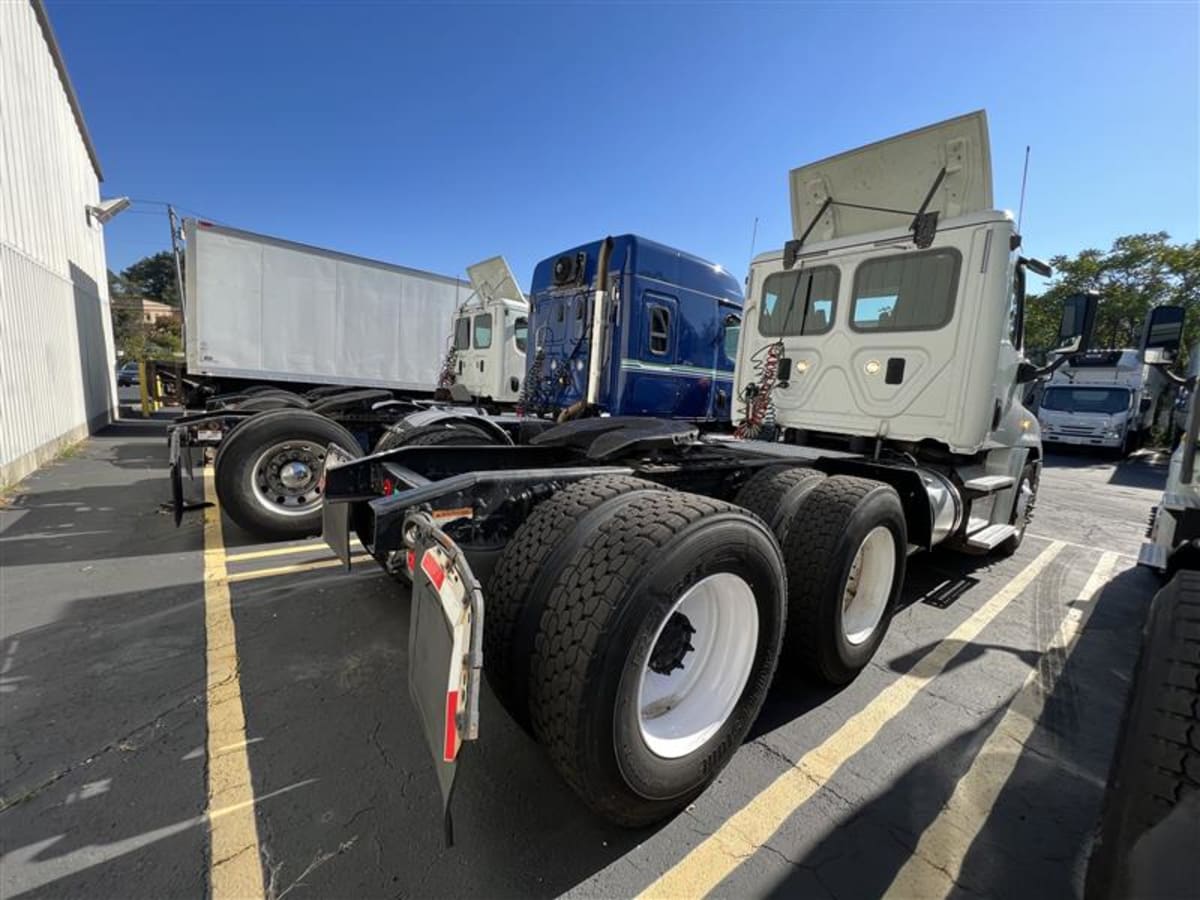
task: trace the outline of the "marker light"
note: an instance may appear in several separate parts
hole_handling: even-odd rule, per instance
[[[880,372],[882,367],[880,361],[872,359],[867,362],[864,367],[865,371],[868,375],[876,375]]]

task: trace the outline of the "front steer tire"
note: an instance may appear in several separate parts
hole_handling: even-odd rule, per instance
[[[361,448],[352,434],[336,422],[306,410],[281,410],[254,417],[239,425],[236,431],[223,441],[215,468],[215,487],[222,508],[237,525],[255,536],[270,540],[299,538],[321,533],[322,504],[318,502],[302,513],[290,514],[271,508],[256,495],[254,480],[256,465],[263,454],[279,444],[290,442],[303,442],[320,449],[320,463],[324,458],[324,449],[332,443],[352,457],[361,456]]]
[[[616,498],[648,492],[665,492],[659,484],[629,476],[594,476],[569,485],[540,503],[513,534],[489,581],[486,594],[488,604],[484,624],[485,673],[495,694],[512,718],[528,732],[532,731],[529,707],[530,685],[530,661],[549,586],[555,582],[564,563],[580,544],[580,535],[590,533],[597,511]]]
[[[675,492],[641,495],[607,508],[549,590],[536,641],[530,706],[536,732],[559,772],[591,809],[609,821],[628,828],[649,825],[679,812],[711,783],[739,747],[760,710],[777,664],[786,615],[784,566],[777,540],[761,520],[733,505],[690,494]],[[703,617],[688,640],[698,642],[707,634],[745,637],[737,651],[694,652],[691,664],[720,658],[716,670],[693,669],[694,683],[711,685],[712,694],[690,689],[664,708],[642,709],[643,682],[662,650],[675,605],[714,576],[743,583],[709,601],[717,612],[706,633]],[[686,752],[671,754],[652,749],[648,723],[686,709],[701,723],[690,735]],[[738,627],[739,618],[724,619],[736,599],[738,609],[753,611],[756,628]],[[699,710],[723,708],[711,722]],[[688,653],[683,653],[680,678],[687,673]]]
[[[907,547],[906,521],[898,494],[891,486],[873,480],[847,476],[833,476],[817,484],[804,498],[782,544],[788,572],[788,628],[782,657],[789,668],[798,668],[825,683],[836,685],[848,684],[868,664],[885,635],[903,586]],[[886,538],[891,544],[891,575],[863,564],[859,573],[860,586],[869,590],[874,584],[886,584],[886,595],[873,626],[852,629],[847,614],[859,599],[870,600],[870,593],[856,593],[848,606],[845,594],[860,547],[864,550],[864,562],[887,556]],[[879,528],[885,529],[866,551],[865,541]]]

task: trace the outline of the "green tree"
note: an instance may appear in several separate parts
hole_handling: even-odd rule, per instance
[[[141,259],[124,269],[118,277],[122,293],[148,298],[174,306],[180,306],[174,256],[170,251],[162,251]]]
[[[1093,347],[1114,349],[1139,346],[1144,321],[1150,309],[1161,304],[1182,305],[1187,311],[1184,345],[1185,350],[1200,338],[1200,241],[1184,244],[1172,244],[1166,232],[1119,236],[1108,251],[1087,249],[1072,257],[1060,255],[1051,259],[1056,274],[1048,290],[1043,295],[1031,297],[1027,308],[1026,344],[1032,351],[1053,349],[1064,298],[1079,291],[1096,290],[1100,297]]]

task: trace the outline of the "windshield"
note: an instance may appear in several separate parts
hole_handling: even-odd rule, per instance
[[[1127,411],[1130,403],[1130,391],[1122,388],[1088,387],[1050,387],[1045,390],[1042,400],[1042,408],[1055,411],[1114,414]]]

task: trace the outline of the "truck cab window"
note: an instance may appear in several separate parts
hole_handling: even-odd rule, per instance
[[[759,319],[759,334],[774,337],[824,334],[832,327],[836,305],[840,274],[838,268],[831,266],[819,267],[774,273],[764,280]]]
[[[650,315],[649,346],[651,353],[658,355],[665,355],[669,348],[670,322],[670,314],[668,310],[662,307],[650,306]]]
[[[455,323],[454,342],[454,350],[465,350],[470,348],[470,318],[465,316],[457,319]]]
[[[723,352],[725,357],[729,360],[736,360],[741,327],[740,321],[734,325],[727,325],[724,330]]]
[[[527,347],[528,327],[528,319],[523,316],[517,318],[514,323],[514,336],[517,350],[521,352],[525,352]]]
[[[961,258],[957,250],[946,248],[930,251],[872,259],[861,263],[855,275],[851,314],[851,327],[857,331],[906,331],[935,330],[947,325],[952,316]]]
[[[492,342],[492,315],[489,313],[475,315],[474,322],[474,331],[473,340],[475,349],[481,350],[489,348]]]

